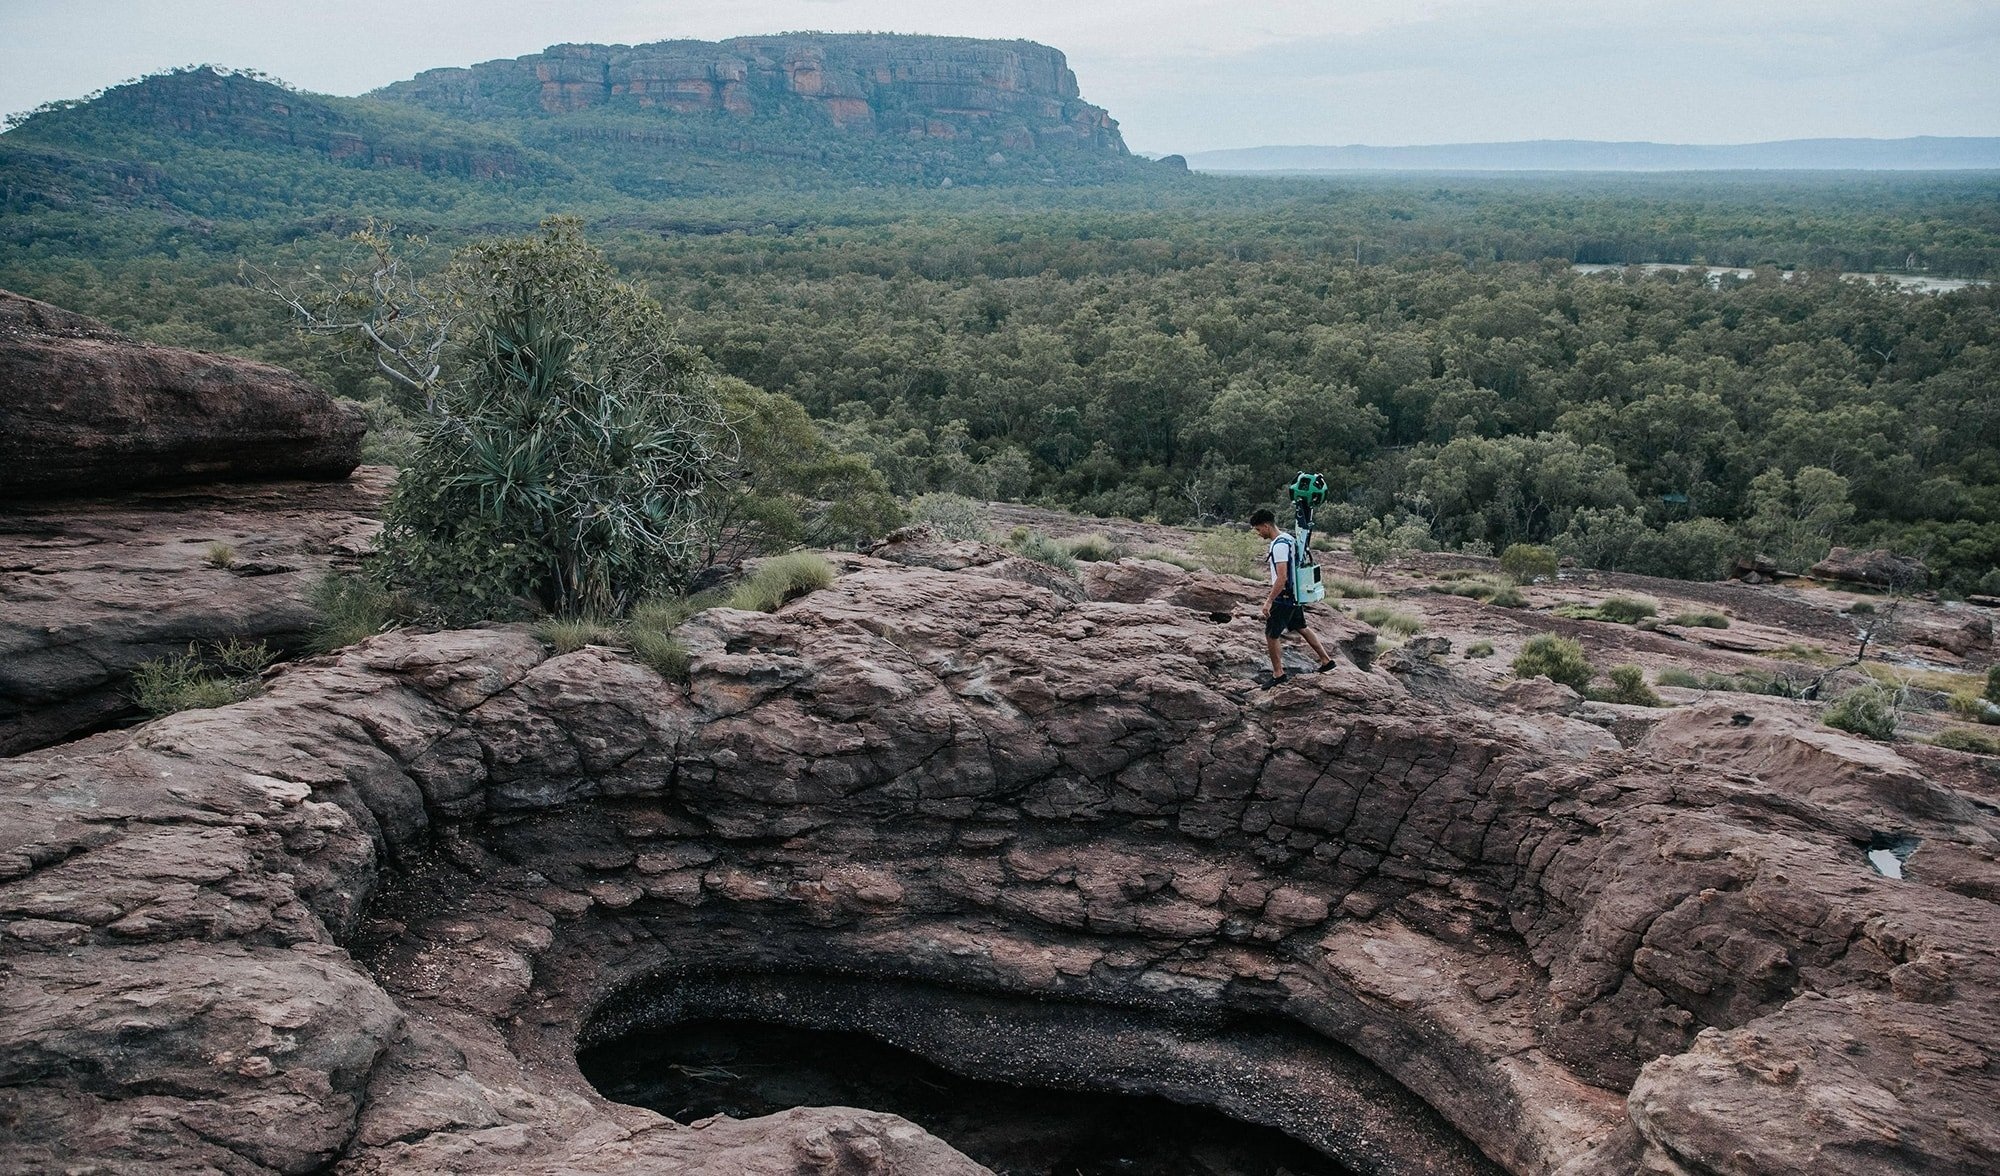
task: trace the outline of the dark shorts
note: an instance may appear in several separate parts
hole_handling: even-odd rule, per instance
[[[1281,598],[1272,604],[1265,628],[1267,638],[1278,638],[1288,631],[1303,631],[1307,628],[1306,607],[1288,598]]]

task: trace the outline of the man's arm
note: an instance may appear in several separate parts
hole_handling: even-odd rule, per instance
[[[1274,564],[1276,574],[1259,614],[1268,617],[1271,608],[1282,594],[1284,589],[1289,582],[1289,561]]]

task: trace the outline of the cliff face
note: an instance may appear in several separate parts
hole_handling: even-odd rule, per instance
[[[593,109],[712,116],[749,123],[803,116],[848,133],[891,135],[920,139],[990,141],[997,149],[1021,151],[1064,148],[1120,155],[1127,153],[1116,123],[1104,109],[1081,100],[1077,80],[1060,51],[1033,42],[902,36],[803,34],[740,38],[720,42],[670,41],[638,46],[562,45],[516,59],[430,71],[377,92],[375,96],[452,112],[555,114]]]

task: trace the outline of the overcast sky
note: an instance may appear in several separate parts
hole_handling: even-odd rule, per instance
[[[1574,138],[1716,143],[1819,136],[2000,135],[2000,0],[989,0],[31,0],[0,0],[0,112],[81,94],[140,74],[197,62],[261,69],[309,90],[353,95],[430,67],[527,54],[562,40],[635,43],[678,37],[714,38],[801,29],[911,32],[1034,39],[1065,50],[1088,99],[1112,110],[1134,150],[1161,152],[1277,144],[1405,144]]]

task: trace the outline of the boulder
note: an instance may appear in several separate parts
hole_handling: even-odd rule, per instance
[[[1918,558],[1897,555],[1888,549],[1859,550],[1835,546],[1827,557],[1809,569],[1810,576],[1823,580],[1901,590],[1921,589],[1930,582],[1930,569]]]
[[[358,465],[365,420],[357,409],[336,400],[295,373],[269,364],[216,354],[142,344],[120,335],[100,322],[0,290],[0,499],[101,496],[138,487],[281,478],[332,480],[345,477]]]

